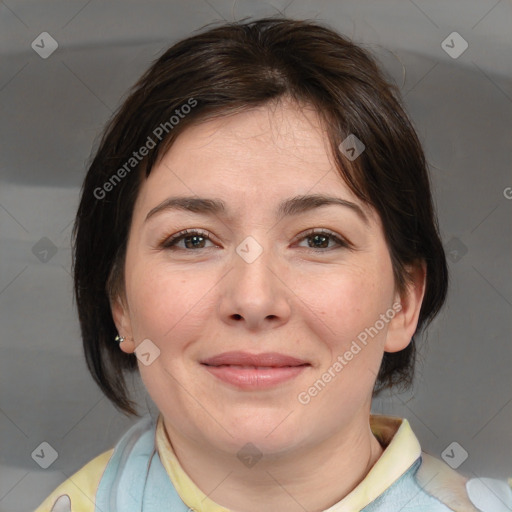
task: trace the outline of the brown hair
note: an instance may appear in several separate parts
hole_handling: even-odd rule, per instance
[[[224,24],[187,38],[173,45],[145,72],[107,125],[84,181],[73,233],[73,265],[75,293],[87,365],[95,381],[117,408],[128,414],[138,415],[127,393],[124,371],[134,372],[137,367],[136,355],[123,353],[113,339],[117,333],[111,312],[111,299],[124,294],[124,261],[133,208],[142,180],[149,175],[156,161],[186,127],[210,117],[221,116],[263,105],[287,96],[301,104],[313,106],[323,120],[340,175],[358,198],[376,209],[382,221],[391,257],[397,290],[403,291],[410,279],[406,267],[424,260],[427,270],[426,289],[415,335],[434,318],[444,303],[448,284],[447,264],[433,208],[428,172],[423,151],[414,129],[401,104],[397,87],[387,81],[374,60],[365,50],[328,28],[313,22],[276,18],[265,19]],[[384,355],[373,393],[397,385],[410,386],[414,372],[415,337],[403,351]],[[351,133],[364,142],[365,150],[354,162],[344,156],[338,146]]]

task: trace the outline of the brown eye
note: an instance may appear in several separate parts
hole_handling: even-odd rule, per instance
[[[206,240],[211,242],[211,240],[207,233],[195,230],[185,230],[165,239],[161,245],[161,247],[167,249],[176,248],[179,242],[184,241],[184,247],[178,247],[178,249],[186,250],[189,249],[205,249]]]
[[[309,231],[300,238],[300,241],[305,240],[311,240],[311,242],[308,241],[308,248],[313,249],[327,250],[336,248],[336,246],[341,247],[349,248],[350,244],[333,233],[329,231],[325,230],[316,230],[314,229]],[[329,247],[329,242],[334,241],[336,245],[335,247]]]

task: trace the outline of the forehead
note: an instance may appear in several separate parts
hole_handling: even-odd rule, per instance
[[[201,122],[186,129],[175,141],[170,152],[171,158],[189,151],[188,159],[193,160],[214,157],[216,162],[228,162],[240,170],[248,169],[258,166],[260,173],[265,171],[276,174],[275,167],[287,163],[286,167],[293,171],[292,167],[311,167],[311,163],[316,163],[315,168],[328,170],[333,167],[329,152],[327,136],[322,127],[318,114],[311,107],[299,106],[295,103],[283,100],[276,105],[267,105]],[[274,165],[268,166],[270,158]]]
[[[170,195],[182,194],[189,196],[238,198],[237,208],[243,196],[245,203],[265,204],[287,197],[309,194],[334,194],[359,204],[368,216],[372,216],[371,210],[357,199],[340,176],[332,155],[328,137],[318,114],[312,107],[300,106],[292,102],[283,101],[276,105],[268,105],[204,121],[187,127],[176,139],[171,147],[154,167],[141,189],[138,202],[144,204],[146,211]]]

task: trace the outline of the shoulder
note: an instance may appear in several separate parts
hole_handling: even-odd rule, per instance
[[[84,512],[93,512],[94,510],[96,491],[104,471],[113,453],[114,449],[110,449],[94,458],[55,489],[34,512],[69,512],[77,510]]]
[[[94,512],[100,483],[103,482],[107,485],[111,485],[117,473],[117,468],[125,462],[124,458],[131,452],[139,455],[149,450],[152,444],[151,440],[154,434],[155,422],[150,416],[145,416],[131,426],[123,435],[113,448],[104,452],[93,459],[65,481],[53,491],[34,512]]]
[[[507,483],[498,479],[484,478],[469,478],[465,477],[454,470],[444,462],[422,451],[421,458],[421,463],[415,475],[415,479],[423,491],[437,499],[455,512],[505,512],[512,511],[512,491]]]

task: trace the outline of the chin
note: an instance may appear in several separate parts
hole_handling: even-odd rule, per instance
[[[235,414],[230,421],[226,423],[226,430],[231,433],[233,437],[226,433],[224,437],[226,442],[231,445],[230,450],[237,452],[248,443],[252,444],[264,453],[279,453],[294,447],[309,435],[303,423],[300,427],[296,425],[297,419],[292,410],[280,409],[268,410],[256,409],[252,411],[248,410],[243,415]]]

